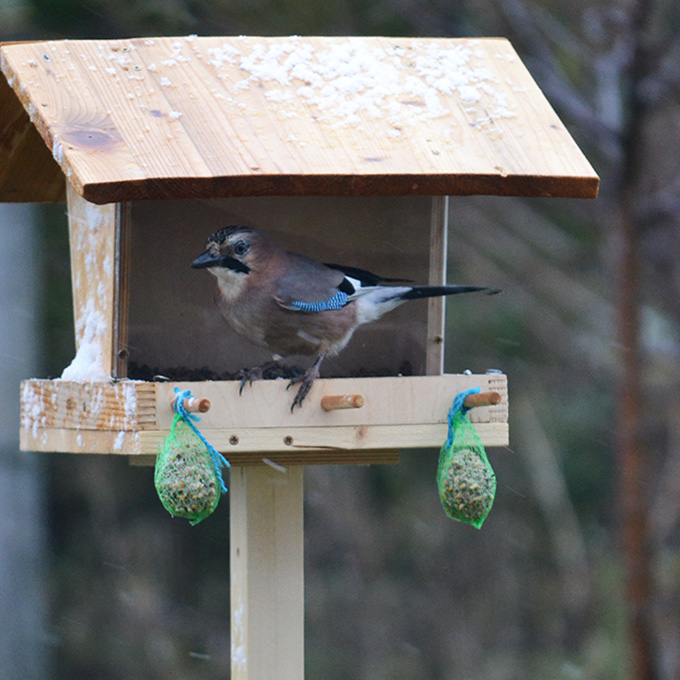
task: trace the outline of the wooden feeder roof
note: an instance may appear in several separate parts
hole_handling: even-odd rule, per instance
[[[0,77],[0,201],[47,201],[64,199],[64,175],[89,202],[106,203],[138,199],[278,195],[331,195],[482,194],[594,198],[599,179],[506,39],[478,39],[190,37],[14,43],[0,45],[0,65],[6,80]]]

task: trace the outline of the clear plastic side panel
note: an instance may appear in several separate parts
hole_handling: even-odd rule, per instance
[[[224,199],[208,201],[149,201],[132,204],[132,240],[129,329],[129,377],[148,377],[149,370],[177,377],[173,370],[186,372],[206,368],[220,376],[269,361],[273,354],[237,334],[224,319],[214,301],[216,278],[206,269],[192,269],[189,264],[204,250],[207,237],[218,229],[232,225],[245,225],[264,230],[279,246],[323,262],[362,268],[384,277],[408,279],[421,284],[428,283],[432,197],[269,197]],[[344,377],[362,375],[424,374],[427,332],[427,300],[406,302],[377,320],[359,327],[343,351],[325,360],[320,373],[325,377]],[[303,368],[309,366],[314,356],[292,356],[286,361]],[[303,324],[306,312],[289,312],[299,315]]]

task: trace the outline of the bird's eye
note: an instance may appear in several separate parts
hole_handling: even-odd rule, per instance
[[[249,249],[249,245],[247,241],[243,240],[240,240],[235,243],[234,248],[234,253],[238,256],[242,256],[247,253]]]

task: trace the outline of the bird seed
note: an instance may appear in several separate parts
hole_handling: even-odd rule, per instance
[[[449,515],[454,518],[473,523],[482,521],[491,509],[495,495],[495,475],[488,465],[471,449],[461,449],[451,458],[448,468],[445,472],[440,489],[441,502]]]

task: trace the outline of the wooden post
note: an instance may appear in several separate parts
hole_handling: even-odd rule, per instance
[[[128,282],[129,256],[129,209],[127,204],[96,205],[83,199],[71,185],[67,182],[67,197],[69,217],[70,249],[77,359],[71,367],[74,379],[106,380],[111,377],[125,377],[126,364],[124,351],[127,343]]]
[[[284,471],[267,466],[240,467],[231,468],[230,479],[231,639],[231,680],[302,680],[304,676],[303,512],[303,466],[290,466]]]
[[[430,226],[429,276],[428,285],[446,285],[446,279],[448,208],[448,196],[433,196],[432,201],[432,208]],[[426,375],[439,375],[443,374],[444,358],[445,297],[434,297],[428,299],[428,319],[426,361]]]

